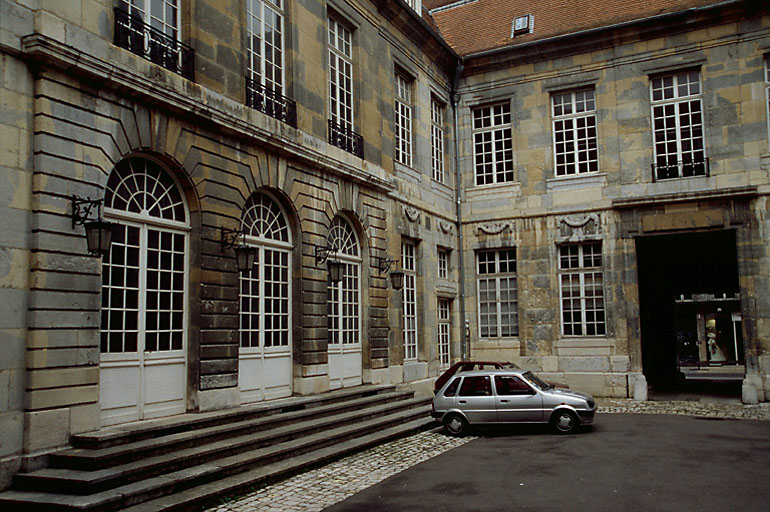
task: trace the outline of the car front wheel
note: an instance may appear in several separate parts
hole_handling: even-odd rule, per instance
[[[574,432],[579,426],[579,421],[576,415],[571,411],[564,409],[563,410],[559,410],[554,413],[551,418],[551,425],[555,433],[560,434],[569,434]]]
[[[445,429],[448,434],[455,436],[461,436],[468,432],[467,431],[469,427],[467,420],[458,414],[449,414],[444,418],[443,423]]]

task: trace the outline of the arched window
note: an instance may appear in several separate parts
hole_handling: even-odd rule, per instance
[[[329,344],[354,344],[360,342],[360,268],[361,258],[358,240],[355,232],[349,222],[338,216],[333,221],[327,238],[328,246],[337,248],[332,257],[338,259],[344,263],[343,279],[338,283],[329,283],[328,307],[329,313]]]
[[[178,187],[170,176],[154,161],[143,158],[130,158],[119,163],[110,175],[105,192],[105,216],[121,218],[114,231],[111,252],[103,259],[103,280],[101,326],[101,353],[136,352],[140,346],[147,351],[182,350],[185,332],[184,309],[186,286],[186,273],[187,217],[185,204]]]
[[[103,258],[100,347],[101,353],[100,399],[104,425],[185,411],[186,373],[185,369],[187,326],[186,314],[188,233],[189,229],[187,208],[179,187],[168,173],[154,160],[133,156],[118,163],[108,179],[104,201],[105,217],[117,220],[110,253]]]
[[[242,222],[246,244],[257,246],[258,250],[254,266],[251,270],[241,273],[241,328],[240,333],[241,347],[266,347],[289,346],[290,318],[290,242],[288,224],[285,216],[276,202],[266,194],[255,194],[249,200],[244,208]]]
[[[242,402],[246,403],[291,395],[292,374],[291,359],[291,239],[286,215],[275,200],[265,193],[256,193],[247,202],[242,213],[242,225],[245,243],[257,248],[255,263],[251,270],[240,273],[240,350],[239,383],[242,395]]]

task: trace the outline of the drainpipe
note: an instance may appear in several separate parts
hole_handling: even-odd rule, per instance
[[[461,360],[468,360],[470,356],[469,332],[467,328],[465,288],[464,240],[462,226],[461,197],[461,174],[459,164],[458,125],[458,98],[457,89],[464,67],[462,58],[458,58],[451,93],[451,100],[453,111],[453,123],[455,182],[456,221],[458,244],[458,277],[461,342]]]

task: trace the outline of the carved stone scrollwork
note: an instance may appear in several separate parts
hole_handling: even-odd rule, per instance
[[[404,217],[411,222],[415,223],[419,221],[421,217],[421,213],[417,209],[403,205],[402,209]]]
[[[585,215],[575,215],[563,217],[559,221],[559,235],[560,239],[568,241],[579,242],[588,239],[595,239],[601,235],[601,228],[599,216],[596,214],[589,214]]]
[[[454,226],[451,222],[441,220],[438,221],[438,226],[440,231],[445,234],[450,234],[453,232]]]
[[[479,225],[477,228],[477,233],[482,233],[491,235],[500,234],[506,231],[513,233],[515,229],[515,225],[513,221],[505,221],[507,222],[488,223]]]

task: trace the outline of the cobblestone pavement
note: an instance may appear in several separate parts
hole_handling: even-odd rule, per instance
[[[408,468],[475,439],[471,436],[455,438],[434,432],[424,432],[384,444],[263,488],[248,495],[211,508],[207,512],[309,512],[320,511],[343,500]],[[601,399],[597,400],[599,414],[616,413],[670,414],[741,419],[756,419],[770,421],[770,403],[755,405],[744,405],[736,403],[713,403],[694,401],[653,401],[639,402],[627,399]]]

